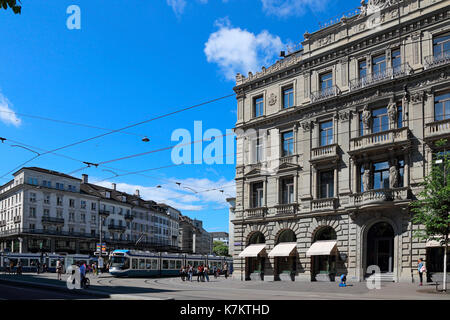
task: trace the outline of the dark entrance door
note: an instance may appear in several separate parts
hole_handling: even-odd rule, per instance
[[[381,272],[392,272],[393,270],[394,236],[394,232],[392,227],[388,223],[384,222],[380,222],[371,227],[368,233],[367,240],[367,263],[366,267],[373,265],[379,266]]]

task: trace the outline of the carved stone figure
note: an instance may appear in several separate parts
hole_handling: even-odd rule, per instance
[[[397,119],[397,108],[393,98],[391,98],[387,108],[388,115],[390,123],[390,128],[393,129]]]
[[[369,167],[365,167],[363,175],[363,187],[364,191],[368,191],[370,188],[370,171]]]
[[[363,110],[362,115],[362,119],[364,126],[364,131],[367,133],[370,127],[370,121],[372,116],[370,111],[367,105],[366,105]]]
[[[389,180],[389,185],[391,189],[396,188],[397,188],[398,185],[399,175],[396,164],[395,162],[391,162],[391,165],[389,169],[389,175],[390,173]]]
[[[271,93],[269,97],[269,105],[273,105],[276,104],[277,100],[277,96],[273,93]]]

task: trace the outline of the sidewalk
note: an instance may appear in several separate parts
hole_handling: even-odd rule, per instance
[[[62,280],[58,280],[56,273],[46,273],[42,274],[30,273],[19,275],[0,274],[0,283],[37,288],[41,289],[56,290],[66,292],[76,291],[77,294],[81,294],[102,299],[149,300],[170,300],[170,298],[161,298],[138,295],[134,295],[127,293],[133,288],[122,288],[114,286],[108,286],[102,285],[99,281],[104,278],[101,275],[93,277],[92,274],[88,275],[90,281],[90,285],[88,289],[68,289],[66,281],[69,276],[65,274],[62,276]],[[106,278],[109,278],[109,274]]]

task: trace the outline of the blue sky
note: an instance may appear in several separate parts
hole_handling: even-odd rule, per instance
[[[103,128],[116,129],[212,99],[232,94],[235,72],[255,71],[274,62],[280,50],[302,41],[305,30],[312,32],[318,30],[318,25],[359,5],[359,1],[317,0],[125,0],[104,1],[96,0],[22,0],[22,15],[14,15],[11,10],[0,10],[2,41],[0,56],[0,136],[48,151],[107,131],[59,123],[28,117],[32,115],[74,122]],[[111,182],[116,182],[120,190],[131,192],[138,188],[144,197],[173,205],[190,217],[201,219],[207,231],[228,231],[228,206],[224,198],[234,195],[234,164],[197,164],[174,166],[146,172],[142,175],[128,175],[111,179],[111,170],[118,174],[172,165],[170,150],[106,164],[108,167],[88,168],[73,175],[89,174],[90,181],[110,186]],[[236,100],[232,97],[126,130],[130,134],[116,133],[59,151],[61,155],[95,163],[175,145],[171,138],[173,130],[183,128],[194,134],[194,121],[202,121],[203,131],[215,128],[225,134],[235,123]],[[0,177],[34,156],[32,152],[15,147],[9,142],[0,145]],[[39,166],[67,173],[83,167],[82,163],[47,153],[26,165]],[[71,5],[78,5],[81,11],[81,30],[68,30],[66,9]],[[141,142],[142,136],[148,136],[151,142]],[[13,176],[7,175],[0,184],[7,182]],[[223,188],[224,192],[204,190]]]

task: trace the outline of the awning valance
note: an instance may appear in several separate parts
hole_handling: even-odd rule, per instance
[[[308,256],[326,255],[330,255],[336,248],[337,244],[337,240],[321,240],[323,241],[318,241],[314,242],[308,250],[306,254]]]
[[[265,244],[254,244],[247,246],[239,255],[239,257],[256,257],[263,252],[265,248]]]
[[[270,257],[287,257],[294,253],[295,249],[296,249],[297,243],[295,242],[286,242],[284,243],[280,243],[273,248],[268,255]]]

